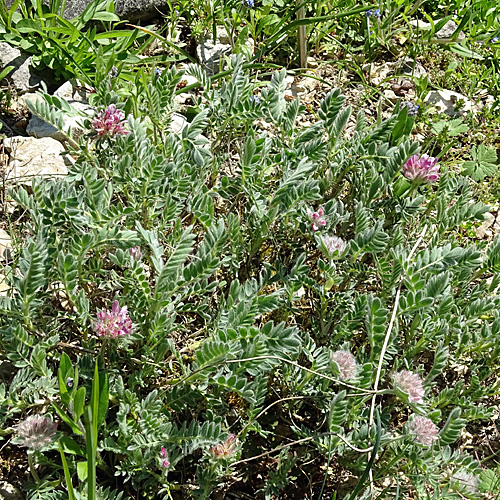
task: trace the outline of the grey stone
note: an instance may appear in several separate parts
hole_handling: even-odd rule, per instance
[[[440,90],[430,91],[425,98],[424,101],[436,107],[438,111],[446,114],[451,117],[463,115],[464,113],[477,110],[473,103],[465,96],[456,92],[444,89]],[[457,108],[458,103],[461,105]]]
[[[435,34],[435,38],[442,41],[446,41],[451,40],[452,36],[456,30],[458,26],[454,21],[450,20]],[[455,40],[459,42],[465,39],[465,35],[463,32],[459,32],[458,36]]]
[[[320,83],[318,79],[307,76],[301,77],[297,83],[292,84],[292,93],[297,94],[311,92],[315,90],[319,85]]]
[[[115,12],[120,18],[134,23],[143,20],[149,20],[160,17],[162,10],[166,12],[168,7],[168,0],[116,0],[115,5]],[[71,19],[81,14],[91,2],[91,0],[67,0],[64,15],[65,19]],[[14,0],[5,0],[9,8],[12,5]]]
[[[26,137],[16,136],[16,137],[4,139],[4,146],[5,150],[10,156],[9,166],[7,172],[7,182],[15,183],[30,184],[33,177],[62,177],[67,175],[67,167],[75,161],[68,155],[61,155],[64,149],[61,143],[49,137],[38,139],[31,137]]]
[[[179,134],[180,135],[185,127],[188,126],[188,122],[186,118],[182,115],[177,113],[173,113],[171,117],[171,122],[168,128],[169,131],[175,134]]]
[[[495,221],[495,216],[488,212],[484,214],[485,220],[476,230],[476,236],[481,239],[485,238],[487,236],[491,236],[491,227]]]
[[[63,120],[63,130],[70,133],[71,139],[77,141],[79,137],[85,133],[86,131],[81,124],[85,117],[92,118],[95,113],[95,109],[88,104],[85,92],[80,90],[70,82],[67,82],[54,92],[54,96],[64,99],[73,107],[74,114],[65,113]],[[65,142],[68,138],[65,134],[52,125],[35,115],[33,115],[26,130],[29,135],[39,138],[50,137],[61,142]],[[26,100],[32,101],[43,98],[35,94],[26,96]]]
[[[417,78],[421,78],[427,76],[427,72],[423,66],[420,62],[416,61],[410,57],[406,57],[397,61],[397,73],[404,75],[411,75]]]
[[[85,88],[79,85],[79,82],[74,82],[69,81],[65,83],[54,92],[54,96],[65,99],[67,101],[71,104],[78,102],[88,104],[87,93],[81,88]]]
[[[439,31],[435,33],[432,41],[436,42],[445,43],[451,41],[452,35],[456,31],[457,25],[453,20],[449,20]],[[432,24],[421,20],[411,20],[410,25],[415,28],[420,30],[427,31],[432,28]],[[465,34],[461,31],[455,41],[461,42],[465,38]],[[433,24],[437,24],[440,20],[436,20]]]
[[[231,45],[231,38],[226,29],[222,26],[217,26],[216,31],[216,37],[217,43],[228,45]]]
[[[385,89],[384,91],[384,95],[387,99],[393,103],[396,103],[399,99],[398,97],[393,90],[389,89]]]
[[[22,54],[17,48],[11,47],[8,43],[2,42],[0,44],[0,62],[2,69],[8,66],[13,66],[14,68],[7,77],[7,80],[10,81],[16,90],[20,94],[31,91],[40,87],[42,80],[40,76],[33,72],[31,65],[31,57],[26,54]]]
[[[210,73],[217,73],[225,56],[229,56],[232,51],[231,45],[219,43],[218,41],[214,44],[212,37],[206,37],[201,39],[196,48],[196,54],[201,65]]]
[[[18,489],[9,483],[5,481],[0,481],[0,500],[24,500],[24,497]],[[2,281],[2,275],[0,275],[0,283],[4,283]],[[1,291],[0,294],[4,294]],[[1,284],[0,285],[1,290]]]

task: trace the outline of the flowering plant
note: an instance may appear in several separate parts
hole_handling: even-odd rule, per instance
[[[269,81],[259,82],[259,106],[250,100],[256,88],[239,57],[229,60],[231,74],[217,86],[198,66],[188,68],[203,86],[200,111],[178,134],[168,129],[181,72],[171,67],[148,80],[131,107],[139,116],[129,117],[127,135],[101,144],[81,137],[81,151],[65,179],[37,180],[30,191],[21,186],[11,191],[23,216],[18,222],[25,238],[5,270],[10,296],[0,296],[0,347],[14,374],[0,383],[1,427],[14,431],[18,412],[43,405],[62,422],[57,438],[61,454],[42,469],[41,481],[59,481],[63,469],[67,493],[106,498],[143,491],[155,499],[177,492],[201,499],[227,493],[245,477],[254,494],[279,497],[307,471],[306,487],[318,498],[333,460],[342,476],[356,477],[352,496],[413,495],[418,487],[437,494],[455,487],[450,472],[460,469],[472,474],[479,464],[456,445],[466,424],[492,418],[490,399],[497,396],[496,370],[500,357],[500,238],[486,244],[458,237],[463,226],[481,220],[488,207],[475,201],[468,180],[449,171],[441,172],[436,159],[418,153],[419,146],[404,135],[392,135],[397,117],[370,126],[361,113],[354,119],[339,90],[329,92],[319,106],[316,124],[298,131],[301,102],[285,100],[286,71],[275,72]],[[407,196],[396,192],[403,173],[416,186]],[[97,105],[104,106],[109,95],[109,77],[95,95]],[[439,190],[423,189],[413,198],[419,183],[439,181]],[[135,344],[113,343],[107,339],[132,335]],[[109,133],[124,118],[114,107]],[[88,478],[74,487],[84,461]],[[121,492],[104,490],[119,477]],[[402,470],[405,482],[384,482],[385,477],[398,477]],[[343,132],[355,120],[352,134]],[[457,367],[468,374],[459,378]]]
[[[120,110],[118,110],[115,104],[110,104],[106,110],[101,110],[96,114],[91,123],[92,128],[99,136],[106,137],[120,135],[125,135],[130,133],[125,127],[125,114]]]
[[[440,171],[440,165],[437,163],[438,159],[429,156],[425,154],[421,155],[413,155],[403,166],[403,171],[406,178],[416,183],[422,183],[426,182],[431,183],[436,181],[439,179]]]
[[[129,335],[132,331],[132,323],[128,314],[127,308],[126,306],[120,307],[119,303],[116,299],[112,305],[111,311],[103,310],[97,313],[97,319],[95,323],[95,329],[98,335],[109,337],[117,337],[125,335]]]

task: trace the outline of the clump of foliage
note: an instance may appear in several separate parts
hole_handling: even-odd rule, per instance
[[[233,57],[228,75],[217,88],[199,66],[187,68],[204,89],[198,113],[179,135],[169,131],[176,89],[184,74],[173,68],[136,79],[134,90],[117,79],[103,78],[92,97],[101,118],[117,116],[107,134],[91,133],[93,122],[87,117],[88,136],[70,140],[76,161],[65,179],[33,180],[32,187],[16,187],[11,194],[24,212],[22,231],[26,235],[5,271],[10,288],[7,296],[0,297],[0,357],[11,369],[0,387],[0,423],[6,429],[33,412],[52,414],[59,431],[45,447],[28,451],[34,473],[29,498],[127,498],[209,498],[234,486],[271,498],[284,492],[302,467],[310,474],[310,490],[316,496],[337,491],[342,485],[331,476],[332,467],[356,478],[345,498],[390,497],[406,492],[422,498],[477,498],[478,461],[455,448],[464,426],[491,417],[490,399],[500,389],[495,372],[500,354],[500,238],[487,245],[457,241],[454,231],[465,223],[482,220],[487,206],[474,202],[468,178],[435,166],[435,162],[418,155],[419,145],[407,139],[414,121],[406,109],[369,127],[362,111],[355,117],[338,89],[330,91],[317,109],[318,120],[310,127],[297,130],[296,121],[304,109],[299,100],[285,101],[285,69],[272,75],[257,100],[241,57]],[[69,104],[46,95],[31,110],[60,128]]]

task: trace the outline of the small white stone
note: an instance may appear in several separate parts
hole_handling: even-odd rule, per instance
[[[75,161],[68,155],[60,156],[64,149],[61,143],[49,137],[38,139],[31,137],[23,137],[17,136],[12,138],[6,138],[4,141],[5,150],[10,154],[10,160],[7,172],[7,179],[11,182],[17,182],[25,184],[31,184],[32,177],[64,177],[67,173],[67,167]]]

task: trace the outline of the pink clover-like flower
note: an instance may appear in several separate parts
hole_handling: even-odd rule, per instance
[[[320,207],[317,212],[312,212],[311,210],[307,210],[307,214],[312,224],[312,228],[313,232],[314,232],[318,231],[320,227],[322,227],[326,226],[326,221],[324,215],[324,208]]]
[[[97,313],[97,319],[95,323],[95,328],[98,335],[109,337],[118,337],[124,335],[128,335],[132,333],[132,323],[127,310],[127,306],[120,307],[118,302],[116,299],[113,303],[111,311],[103,310]]]
[[[117,109],[115,105],[111,103],[106,110],[102,110],[97,113],[92,121],[91,125],[94,131],[100,136],[112,136],[129,134],[130,132],[126,130],[124,124],[126,123],[125,119],[125,115],[123,111]]]
[[[406,394],[408,397],[409,402],[416,403],[423,403],[423,399],[425,395],[425,391],[423,386],[423,382],[419,375],[407,370],[404,370],[392,375],[393,382],[396,389]]]
[[[337,236],[333,236],[325,235],[321,239],[324,246],[330,258],[339,257],[342,255],[346,247],[346,242]]]
[[[21,446],[24,446],[32,450],[39,450],[53,442],[57,427],[57,423],[55,423],[48,417],[38,415],[29,416],[29,417],[17,425],[16,430],[18,435],[21,439]]]
[[[426,154],[420,156],[416,154],[411,157],[403,166],[403,172],[405,177],[410,180],[417,183],[422,183],[426,182],[431,183],[438,180],[440,173],[440,165],[437,163],[439,159],[431,157]]]
[[[229,458],[235,455],[236,451],[236,436],[233,434],[229,434],[228,438],[222,443],[212,447],[211,446],[209,450],[213,457],[217,459],[224,459]]]
[[[417,415],[413,415],[407,423],[407,428],[409,433],[414,437],[416,442],[423,445],[428,446],[432,445],[438,438],[438,433],[439,431],[435,424],[428,418],[421,416]]]

